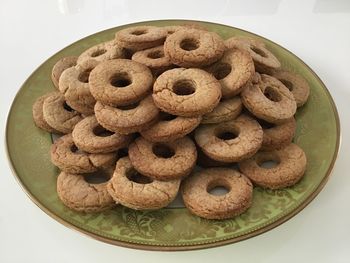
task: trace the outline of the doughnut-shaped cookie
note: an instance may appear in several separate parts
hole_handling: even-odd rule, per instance
[[[264,135],[263,136],[263,141],[261,149],[262,151],[266,151],[279,150],[289,145],[292,141],[295,133],[296,127],[296,121],[293,117],[284,123],[280,124],[273,124],[267,123],[261,120],[258,120],[259,124],[262,126]]]
[[[156,105],[165,112],[175,115],[186,117],[192,117],[199,116],[212,111],[218,104],[221,98],[221,84],[212,75],[200,69],[193,69],[176,68],[167,71],[160,75],[155,82],[153,88],[153,98]]]
[[[174,33],[168,36],[164,44],[164,49],[165,55],[169,58],[171,62],[179,66],[188,68],[191,67],[203,67],[211,64],[220,59],[223,55],[225,50],[225,46],[223,41],[220,36],[213,32],[209,32],[196,29],[186,28],[184,29],[175,31]]]
[[[167,31],[163,28],[152,26],[134,26],[136,27],[131,27],[118,31],[115,36],[115,39],[120,46],[136,51],[145,49],[158,46],[163,44],[167,35]]]
[[[279,80],[290,90],[294,97],[298,107],[299,107],[303,106],[306,102],[309,96],[310,90],[310,88],[306,80],[301,76],[297,74],[291,72],[285,71],[276,71],[272,73],[272,76],[278,79]]]
[[[261,127],[257,121],[250,117],[242,114],[237,119],[222,123],[201,125],[195,132],[195,140],[204,153],[212,159],[223,162],[237,162],[250,157],[256,153],[261,146],[263,138],[263,132]]]
[[[231,166],[234,164],[232,163],[222,162],[211,159],[211,158],[204,154],[202,150],[198,147],[197,150],[197,156],[198,154],[197,161],[197,165],[204,168],[219,167],[224,167]]]
[[[59,79],[63,71],[64,71],[68,68],[75,66],[76,66],[78,57],[74,56],[67,56],[69,57],[64,57],[57,61],[55,65],[53,67],[51,74],[51,79],[54,85],[58,90],[59,87]]]
[[[281,64],[278,59],[274,56],[272,52],[268,50],[263,42],[259,40],[243,37],[233,37],[226,40],[225,44],[228,49],[236,48],[241,49],[248,51],[254,62],[255,66],[255,70],[261,73],[268,73],[276,69],[280,68]]]
[[[266,75],[262,74],[260,83],[255,84],[251,84],[246,87],[241,93],[242,102],[247,109],[254,115],[259,118],[271,123],[282,123],[286,121],[291,118],[295,114],[297,107],[295,100],[292,93],[278,80],[276,78]]]
[[[185,137],[172,142],[160,143],[153,143],[149,142],[140,136],[129,146],[129,157],[132,164],[137,171],[144,175],[157,180],[171,180],[181,178],[186,176],[191,172],[195,165],[197,157],[196,147],[191,138]]]
[[[304,151],[298,146],[292,143],[288,146],[280,150],[267,152],[259,152],[251,158],[239,163],[239,167],[242,173],[251,179],[253,183],[264,188],[275,189],[279,189],[294,185],[301,179],[305,172],[307,161]],[[277,166],[270,168],[265,168],[261,165],[269,160],[277,163]]]
[[[43,105],[43,115],[45,120],[50,127],[59,132],[64,134],[72,132],[74,127],[82,118],[80,114],[76,111],[71,108],[67,105],[63,95],[57,92],[58,93],[52,93],[45,98]]]
[[[241,100],[239,96],[238,96],[228,99],[222,99],[217,106],[218,107],[215,107],[213,111],[203,115],[202,123],[204,124],[217,123],[223,122],[235,119],[241,113],[242,109],[242,104]]]
[[[37,98],[32,107],[32,113],[34,122],[37,127],[51,133],[59,133],[59,132],[52,128],[45,120],[43,114],[43,104],[45,99],[50,96],[56,93],[57,92],[52,92],[54,93],[49,93]]]
[[[163,181],[153,180],[137,173],[133,167],[128,157],[123,158],[118,160],[114,174],[107,187],[109,193],[115,201],[129,208],[140,210],[148,210],[159,209],[168,205],[176,197],[180,184],[180,180]]]
[[[65,70],[62,74],[60,78],[59,88],[60,92],[64,94],[67,104],[72,108],[81,113],[85,115],[90,115],[94,113],[94,105],[96,102],[95,98],[91,95],[89,83],[89,75],[94,66],[88,67],[85,63],[86,68],[79,66],[69,68]]]
[[[223,219],[232,218],[246,211],[251,206],[253,195],[253,186],[249,179],[234,169],[222,168],[209,168],[196,173],[185,180],[181,190],[184,203],[191,213],[207,219]],[[219,186],[227,189],[228,193],[221,195],[214,195],[210,193],[211,190]]]
[[[74,128],[72,134],[73,140],[76,146],[80,149],[86,152],[93,153],[106,153],[115,151],[121,148],[127,147],[132,140],[132,136],[128,135],[124,135],[117,133],[111,132],[103,128],[97,121],[95,116],[88,116],[78,123]]]
[[[173,141],[177,139],[181,138],[193,131],[200,123],[202,118],[200,117],[183,117],[171,115],[164,112],[160,112],[159,117],[156,123],[149,128],[140,132],[142,136],[149,141],[154,142],[164,142]]]
[[[125,106],[113,107],[103,104],[98,101],[95,106],[95,113],[97,120],[101,126],[108,130],[121,133],[122,134],[128,134],[141,131],[151,126],[157,119],[159,113],[159,109],[155,105],[151,95],[132,105]]]
[[[92,70],[89,78],[90,90],[95,99],[105,104],[113,106],[122,106],[129,105],[138,101],[145,97],[150,90],[153,83],[153,77],[151,71],[146,66],[134,61],[125,59],[116,59],[102,62]]]
[[[116,159],[116,153],[108,153],[92,154],[84,152],[79,151],[75,145],[71,134],[68,134],[56,140],[51,147],[51,159],[52,163],[63,171],[70,173],[76,174],[81,173],[89,173],[97,171],[100,168],[105,168],[110,166],[114,164]]]
[[[215,78],[219,80],[222,88],[222,98],[230,98],[240,93],[242,89],[246,84],[253,76],[255,72],[254,68],[254,64],[252,59],[248,52],[238,49],[230,49],[225,52],[223,56],[220,60],[206,68],[205,70],[213,74]]]
[[[114,206],[115,202],[109,194],[107,190],[107,182],[101,183],[91,183],[87,182],[85,178],[89,177],[89,174],[84,175],[61,172],[57,179],[57,192],[60,199],[65,205],[74,210],[81,212],[85,212],[89,213],[94,212],[100,212],[110,208]],[[99,171],[98,174],[100,176],[105,176],[109,178],[113,175],[113,170],[109,169],[108,174],[106,171],[106,175],[100,174],[104,171]]]

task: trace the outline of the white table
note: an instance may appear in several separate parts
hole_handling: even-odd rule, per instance
[[[5,154],[4,145],[1,145],[0,168],[0,262],[109,262],[184,262],[197,260],[201,262],[229,261],[234,262],[350,262],[350,177],[348,172],[350,149],[350,1],[329,1],[325,0],[295,1],[278,0],[260,1],[249,0],[241,1],[218,0],[214,1],[206,0],[197,1],[181,0],[172,1],[150,0],[146,1],[124,0],[115,1],[111,0],[97,1],[90,0],[24,1],[5,0],[0,2],[0,101],[0,115],[1,135],[4,136],[6,117],[11,103],[18,89],[31,72],[47,58],[65,46],[83,37],[104,29],[127,23],[146,20],[177,18],[203,20],[227,24],[251,31],[266,37],[280,44],[299,56],[319,75],[329,89],[338,107],[342,126],[342,145],[332,177],[323,190],[310,205],[295,217],[271,231],[245,241],[217,248],[196,251],[163,253],[134,250],[109,245],[86,237],[65,227],[48,216],[32,203],[19,186],[12,175]],[[4,144],[4,138],[0,138],[0,143]]]

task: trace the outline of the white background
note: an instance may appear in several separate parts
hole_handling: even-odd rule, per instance
[[[245,241],[217,248],[186,252],[148,252],[117,247],[93,240],[67,228],[52,219],[34,205],[22,191],[10,171],[5,153],[5,146],[1,145],[0,155],[0,262],[94,262],[185,262],[192,261],[211,262],[220,261],[241,262],[350,262],[350,176],[349,172],[350,138],[350,65],[350,1],[313,0],[309,1],[293,1],[279,0],[255,1],[251,0],[239,1],[220,0],[206,1],[175,0],[171,1],[153,0],[140,1],[132,0],[103,0],[99,1],[87,0],[17,1],[0,1],[0,106],[1,144],[4,143],[4,133],[7,114],[11,103],[18,89],[25,80],[43,61],[65,46],[81,38],[101,30],[127,23],[145,20],[179,18],[203,20],[227,24],[254,32],[277,42],[302,58],[320,77],[329,89],[338,107],[342,126],[342,145],[333,175],[323,190],[309,206],[292,219],[271,231]]]

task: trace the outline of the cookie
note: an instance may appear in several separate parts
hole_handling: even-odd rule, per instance
[[[62,74],[60,79],[59,88],[60,92],[65,95],[65,99],[68,105],[75,110],[85,115],[90,115],[94,113],[94,106],[96,102],[95,98],[91,95],[89,81],[89,76],[91,71],[94,67],[93,62],[89,68],[86,62],[86,68],[79,66],[72,67],[65,70]]]
[[[125,106],[114,107],[103,104],[98,101],[95,106],[95,115],[97,119],[101,126],[108,130],[116,132],[123,134],[128,134],[141,131],[150,127],[157,119],[159,113],[159,109],[155,106],[151,94],[141,101],[131,105]]]
[[[219,167],[232,166],[233,163],[222,162],[211,159],[210,157],[204,154],[200,147],[197,147],[197,165],[203,168]]]
[[[167,35],[167,31],[161,27],[149,26],[135,26],[133,27],[126,28],[119,31],[115,34],[115,39],[119,45],[128,49],[136,51],[154,47],[158,46],[163,44]]]
[[[276,71],[271,74],[272,76],[276,78],[280,81],[290,90],[293,95],[298,107],[300,107],[304,105],[308,99],[310,91],[310,88],[306,80],[301,76],[297,74],[288,71],[284,71],[280,70],[281,71]]]
[[[195,165],[197,157],[197,153],[195,145],[192,140],[187,137],[182,138],[172,142],[154,143],[148,141],[141,137],[138,137],[129,147],[129,157],[132,164],[137,171],[142,174],[156,180],[169,180],[178,179],[186,176],[191,172]]]
[[[294,185],[301,179],[305,172],[307,161],[305,153],[300,147],[295,144],[290,144],[290,145],[280,150],[267,152],[259,152],[251,158],[239,163],[239,167],[242,173],[246,175],[255,184],[264,188],[275,189],[279,189]],[[268,161],[274,161],[277,165],[271,168],[266,168],[261,165]]]
[[[166,142],[173,141],[177,139],[181,138],[190,133],[199,125],[202,119],[201,117],[182,117],[169,114],[164,112],[160,112],[159,117],[156,123],[149,128],[140,132],[142,136],[149,141],[154,142]]]
[[[212,159],[223,162],[237,162],[252,156],[258,151],[261,146],[263,138],[263,132],[259,123],[249,116],[242,114],[237,119],[222,123],[201,125],[195,132],[195,140],[204,153]]]
[[[73,140],[76,146],[80,149],[86,152],[91,153],[104,153],[113,152],[121,148],[127,147],[132,140],[132,136],[128,135],[124,135],[117,133],[112,132],[105,129],[98,123],[95,116],[90,116],[85,118],[76,125],[73,130],[72,134]]]
[[[181,190],[184,203],[191,213],[206,219],[225,219],[232,218],[243,213],[251,206],[253,195],[253,186],[249,179],[234,169],[222,168],[209,168],[196,173],[185,180],[182,186]],[[209,192],[216,187],[224,187],[228,192],[223,195],[214,195]]]
[[[261,74],[261,82],[254,84],[250,84],[242,91],[241,95],[242,101],[245,107],[254,115],[259,118],[271,123],[276,123],[276,124],[285,122],[291,118],[295,114],[297,107],[295,100],[292,93],[281,82],[275,78],[268,75]]]
[[[215,63],[204,69],[214,75],[215,78],[219,80],[222,88],[222,98],[230,98],[240,93],[243,88],[247,83],[253,76],[255,72],[253,60],[252,59],[248,52],[234,48],[226,51],[221,59]]]
[[[153,88],[153,95],[154,103],[163,111],[175,115],[186,117],[196,117],[212,111],[218,104],[221,98],[221,84],[212,75],[201,69],[195,69],[175,68],[167,71],[160,75],[155,82]]]
[[[56,93],[57,92],[52,92],[54,93],[49,93],[37,98],[32,107],[32,114],[35,125],[39,128],[51,133],[59,133],[59,132],[52,128],[45,120],[43,114],[43,104],[45,99],[50,96]]]
[[[92,70],[89,78],[90,90],[95,99],[101,102],[101,103],[113,106],[122,106],[129,105],[138,101],[145,97],[150,92],[153,82],[153,77],[151,71],[144,65],[134,61],[125,59],[116,59],[102,62]]]
[[[92,154],[84,152],[79,151],[74,143],[73,138],[71,134],[68,134],[56,140],[51,147],[51,159],[52,163],[63,171],[69,173],[77,174],[82,173],[91,173],[96,171],[100,168],[104,168],[109,167],[115,163],[116,157],[116,153],[106,153]]]
[[[52,93],[46,97],[43,103],[43,115],[45,120],[50,127],[59,132],[64,134],[72,132],[74,127],[82,118],[80,114],[76,111],[71,108],[67,105],[63,95],[57,92],[58,93]]]
[[[51,79],[54,85],[58,90],[59,87],[59,80],[62,73],[64,71],[68,68],[75,66],[77,63],[78,56],[68,56],[68,57],[64,57],[57,61],[53,67],[52,70],[51,75]]]
[[[226,48],[230,49],[235,48],[242,49],[248,51],[254,62],[255,70],[261,73],[268,73],[281,67],[281,64],[271,51],[268,50],[263,42],[257,39],[248,38],[244,37],[232,37],[225,41]]]
[[[223,41],[220,36],[213,32],[209,32],[201,30],[189,28],[184,28],[186,29],[179,30],[168,36],[164,44],[164,50],[165,54],[169,59],[173,63],[179,66],[188,68],[193,67],[203,67],[211,64],[220,59],[223,55],[225,50],[225,46]]]
[[[188,28],[193,29],[201,30],[205,31],[209,31],[205,27],[199,24],[195,23],[186,23],[179,25],[167,26],[163,27],[167,32],[167,34],[168,36],[179,30]]]
[[[100,212],[113,207],[115,204],[115,202],[109,194],[107,190],[107,182],[101,183],[91,183],[87,182],[87,178],[94,175],[87,174],[83,175],[79,174],[74,174],[63,172],[61,172],[57,179],[57,190],[58,196],[63,203],[68,207],[76,211],[81,212],[91,213],[96,212]],[[97,176],[102,177],[106,177],[106,181],[111,177],[113,173],[112,168],[108,172],[100,171],[98,172]]]
[[[235,96],[235,97],[228,99],[221,99],[221,100],[217,106],[215,107],[213,111],[203,115],[202,123],[205,124],[218,123],[227,121],[232,120],[239,116],[242,110],[242,104],[241,100],[239,96]]]
[[[116,168],[112,178],[108,184],[107,188],[109,193],[115,201],[127,207],[138,210],[150,210],[159,209],[168,205],[176,197],[180,184],[180,180],[163,181],[153,180],[137,173],[133,167],[128,157],[124,157],[117,162]]]

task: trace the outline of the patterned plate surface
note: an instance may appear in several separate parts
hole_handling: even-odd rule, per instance
[[[138,25],[151,25],[162,26],[186,23],[190,21],[172,20],[150,21],[108,29],[82,39],[63,49],[44,62],[25,82],[14,100],[8,118],[6,138],[9,159],[14,173],[24,190],[35,203],[44,211],[58,221],[65,225],[104,242],[135,248],[155,250],[183,250],[210,247],[234,242],[257,235],[275,227],[287,220],[304,208],[319,192],[327,181],[336,158],[339,146],[340,132],[338,115],[333,101],[325,86],[313,71],[295,55],[275,43],[254,34],[229,26],[205,22],[197,22],[226,38],[237,35],[254,37],[263,40],[280,60],[285,68],[302,75],[310,83],[311,93],[308,103],[297,112],[297,129],[295,142],[304,149],[309,160],[305,177],[296,186],[284,190],[272,191],[255,188],[253,205],[247,212],[231,220],[215,221],[205,220],[192,215],[184,208],[167,208],[156,211],[135,211],[120,206],[112,210],[95,214],[84,214],[75,212],[67,208],[59,201],[56,191],[56,178],[59,172],[50,162],[49,151],[52,140],[50,134],[42,131],[34,126],[31,114],[31,107],[36,98],[54,89],[50,79],[50,73],[53,65],[59,58],[70,55],[77,55],[94,44],[111,39],[116,31],[129,26]]]

